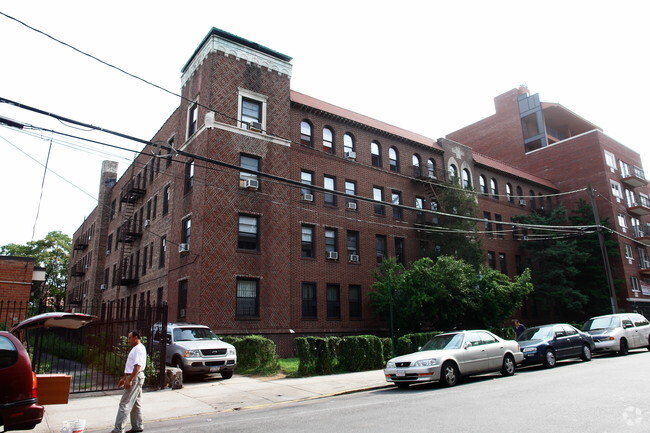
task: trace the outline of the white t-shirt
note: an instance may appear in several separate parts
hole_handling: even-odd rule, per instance
[[[140,372],[144,372],[146,364],[146,350],[143,344],[139,343],[130,350],[126,363],[124,373],[128,374],[132,373],[136,365],[140,365]]]

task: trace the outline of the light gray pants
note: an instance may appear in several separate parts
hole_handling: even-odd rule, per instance
[[[141,405],[141,401],[142,389],[145,377],[144,372],[140,372],[136,377],[133,384],[130,389],[125,389],[120,401],[114,428],[112,432],[115,433],[123,433],[125,428],[126,421],[128,416],[130,417],[131,427],[133,429],[142,430],[143,428]]]

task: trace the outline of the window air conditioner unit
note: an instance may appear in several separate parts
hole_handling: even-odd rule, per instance
[[[106,284],[101,284],[100,286],[100,290],[106,290],[108,287],[108,285]]]
[[[526,200],[524,199],[519,199],[519,205],[521,206],[525,206],[526,204]]]
[[[347,204],[347,208],[352,210],[356,210],[357,208],[357,203],[355,202],[348,202]]]
[[[313,194],[302,194],[302,200],[305,201],[311,202],[315,199],[314,198]]]
[[[528,236],[527,235],[523,235],[522,238],[522,240],[526,241],[528,240]]]
[[[181,253],[185,252],[189,252],[189,244],[187,243],[180,243],[178,246],[178,252]]]
[[[359,262],[359,255],[355,254],[350,254],[349,257],[349,261],[352,262]]]
[[[210,129],[215,128],[216,124],[215,119],[215,112],[211,111],[208,111],[205,115],[204,121],[205,127]]]
[[[248,129],[252,131],[261,132],[262,130],[262,124],[259,122],[249,122],[249,127]]]
[[[334,251],[327,251],[326,254],[326,258],[332,260],[338,260],[338,252]]]
[[[106,256],[109,256],[111,254],[111,250],[109,249],[107,249],[106,252]]]
[[[144,222],[144,227],[146,228],[150,226],[150,222],[152,222],[148,219],[145,219]]]
[[[348,151],[350,152],[345,152],[345,158],[348,159],[355,160],[356,158],[356,152],[352,151]]]
[[[244,183],[244,188],[249,189],[257,190],[259,187],[259,180],[255,179],[246,179]]]

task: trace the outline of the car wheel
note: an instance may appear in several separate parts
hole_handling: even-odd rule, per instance
[[[552,368],[556,366],[556,358],[555,353],[551,348],[547,349],[544,355],[544,359],[543,363],[545,367],[550,368]]]
[[[460,375],[459,371],[457,367],[453,362],[447,362],[443,364],[441,371],[441,376],[440,381],[442,385],[448,387],[455,386],[459,381]]]
[[[227,370],[229,371],[223,371],[220,373],[222,378],[224,379],[228,379],[232,378],[234,372],[231,370]]]
[[[512,355],[507,353],[504,357],[502,367],[500,371],[503,376],[510,376],[514,375],[516,368],[516,364],[514,359]]]
[[[176,357],[173,361],[173,366],[180,369],[184,374],[184,368],[182,360],[180,358]]]
[[[399,382],[394,384],[401,389],[405,389],[409,387],[410,383],[403,382]]]
[[[629,352],[629,347],[626,339],[622,338],[620,342],[619,352],[618,353],[619,355],[624,356],[628,354]]]
[[[592,352],[590,347],[588,344],[584,344],[582,349],[582,353],[580,357],[583,361],[590,361],[592,358]]]

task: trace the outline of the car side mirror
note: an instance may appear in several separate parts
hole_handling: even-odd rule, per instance
[[[423,346],[419,346],[418,349],[418,351],[421,351],[422,347]]]
[[[470,342],[466,342],[465,344],[464,342],[463,348],[466,349],[467,349],[472,346],[472,343]]]

